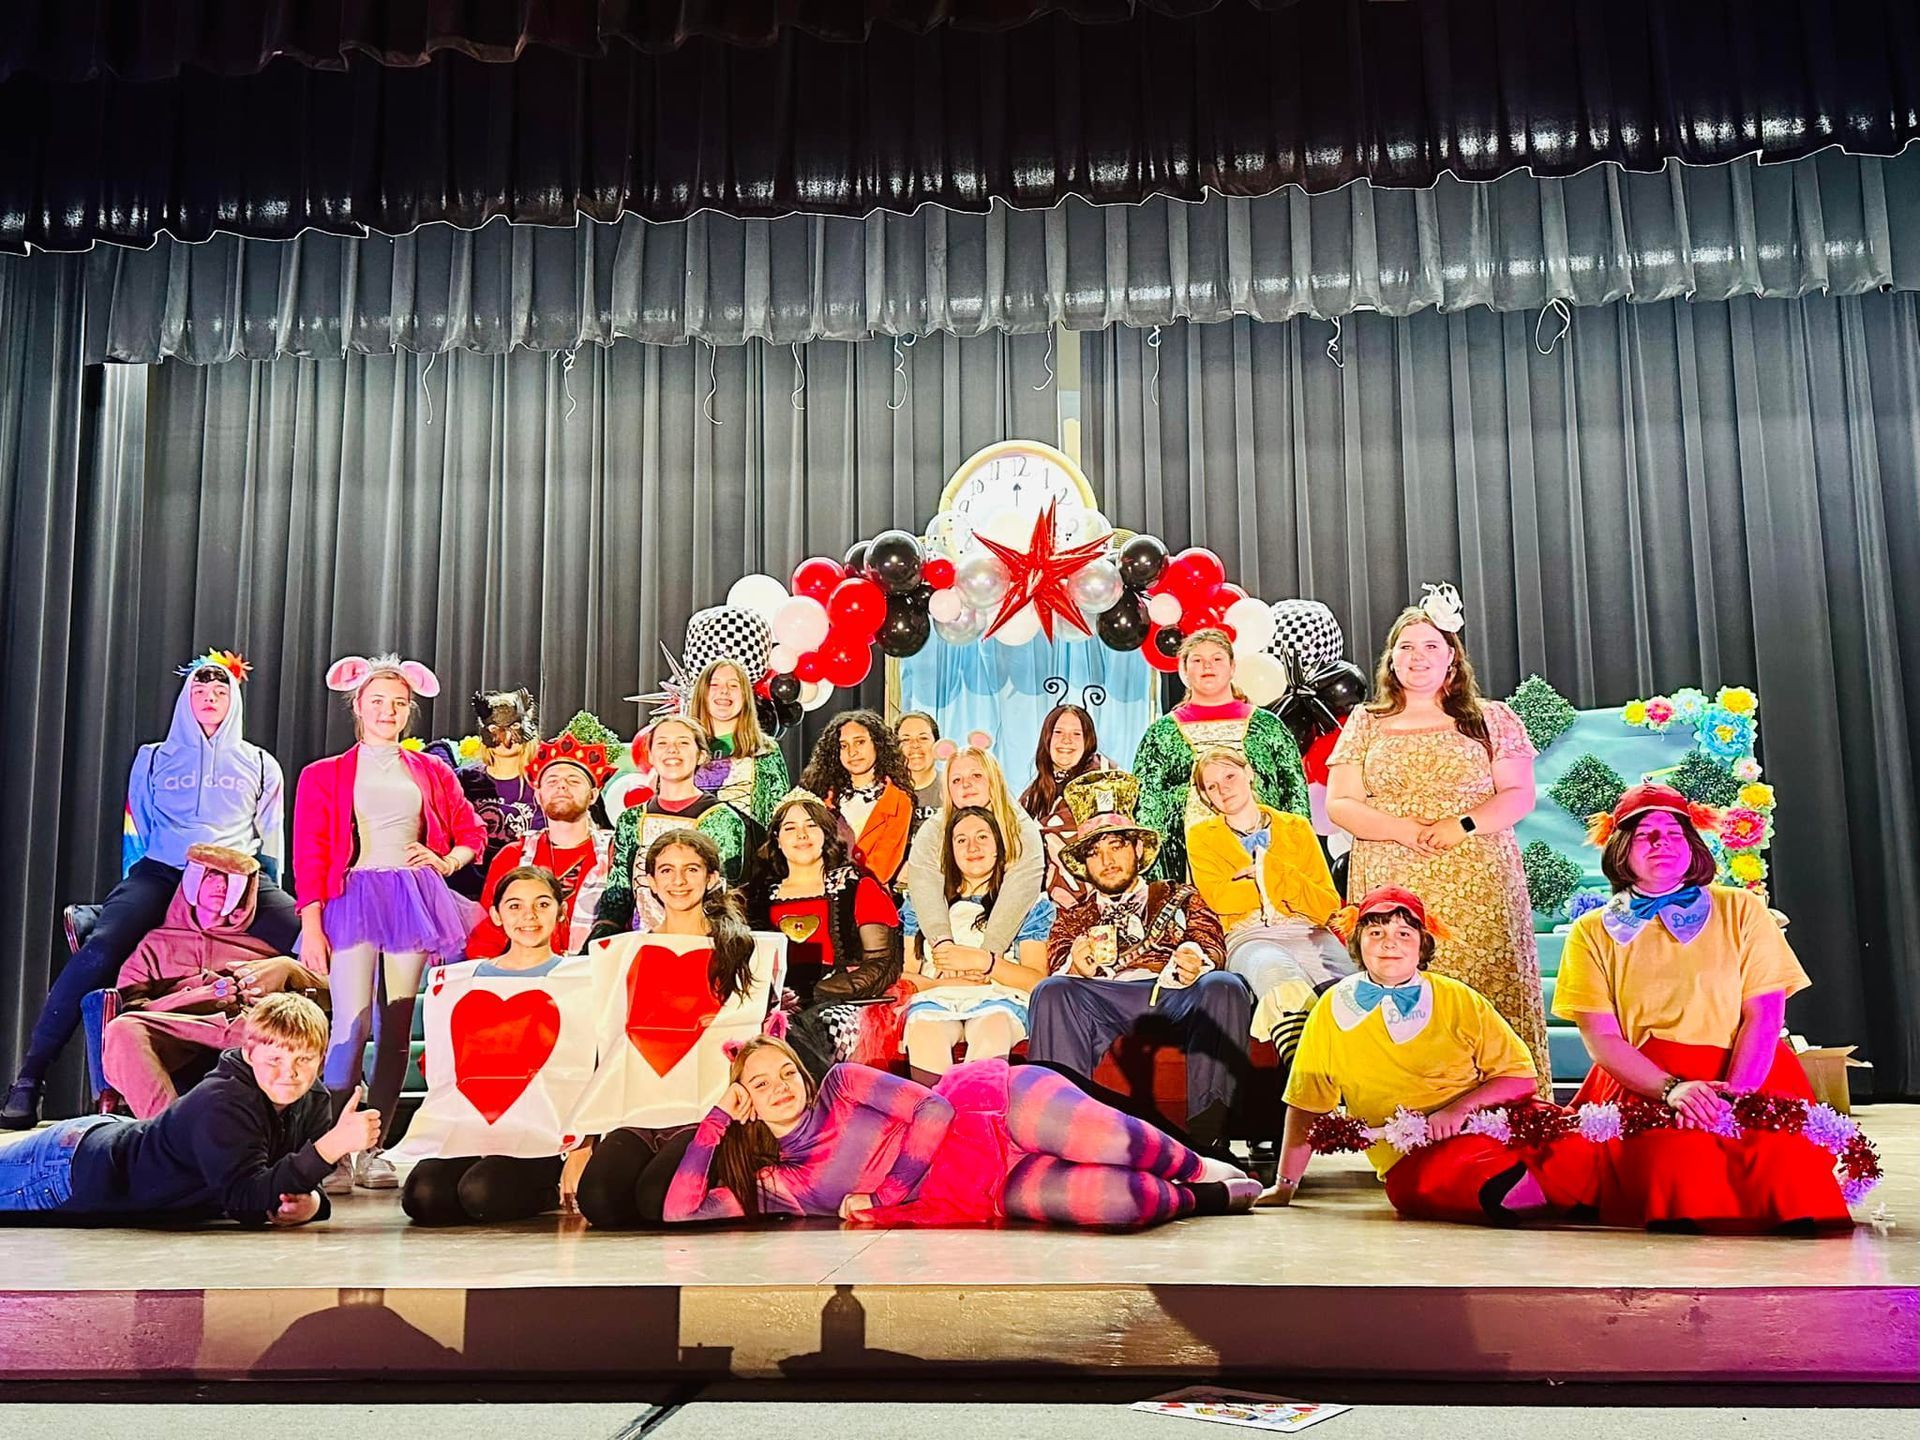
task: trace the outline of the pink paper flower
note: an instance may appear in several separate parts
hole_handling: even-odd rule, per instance
[[[1722,844],[1729,849],[1750,849],[1762,845],[1766,839],[1768,824],[1766,816],[1759,811],[1745,806],[1736,806],[1723,812],[1719,833]]]

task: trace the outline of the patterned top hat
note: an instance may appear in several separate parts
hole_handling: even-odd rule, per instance
[[[1073,835],[1062,851],[1062,862],[1076,878],[1087,879],[1084,857],[1098,837],[1109,834],[1128,834],[1140,840],[1142,847],[1140,867],[1142,873],[1154,863],[1162,842],[1161,834],[1136,820],[1141,782],[1129,772],[1114,769],[1090,772],[1067,784],[1062,796],[1077,825]]]

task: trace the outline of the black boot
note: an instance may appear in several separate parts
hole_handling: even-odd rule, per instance
[[[0,1108],[0,1129],[13,1130],[31,1130],[39,1124],[43,1082],[18,1078],[9,1091],[4,1106]]]

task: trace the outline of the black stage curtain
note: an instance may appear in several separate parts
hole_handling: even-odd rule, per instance
[[[0,916],[0,1059],[8,1075],[60,954],[60,906],[103,893],[116,877],[126,769],[136,744],[163,734],[179,684],[172,668],[209,645],[236,645],[257,664],[247,692],[249,738],[272,749],[292,780],[309,760],[351,743],[350,717],[321,681],[331,657],[393,649],[433,664],[445,687],[415,729],[426,735],[470,732],[466,696],[479,685],[530,685],[552,730],[583,705],[630,734],[644,712],[622,699],[662,679],[661,640],[677,653],[691,611],[722,603],[733,579],[761,569],[785,576],[798,560],[931,515],[947,476],[974,450],[1003,438],[1053,433],[1057,424],[1043,337],[930,338],[897,353],[891,344],[677,349],[624,342],[577,357],[540,354],[358,357],[342,361],[81,367],[79,294],[59,269],[0,267],[1,624],[6,663],[4,754],[13,783],[13,822],[0,832],[0,872],[15,878],[15,900]],[[76,1046],[54,1077],[54,1114],[79,1105],[82,1071]],[[875,704],[884,692],[879,667],[857,698]],[[795,773],[811,723],[787,742]]]
[[[1320,193],[1364,177],[1384,186],[1431,186],[1441,174],[1486,181],[1517,169],[1564,177],[1603,161],[1653,171],[1669,159],[1713,165],[1747,154],[1785,161],[1835,144],[1857,154],[1894,154],[1920,130],[1920,19],[1909,0],[1778,0],[1772,4],[1597,0],[1572,5],[1474,0],[1296,5],[1261,11],[1237,0],[1189,17],[1143,11],[1119,24],[1081,25],[1059,14],[1005,31],[874,29],[865,45],[838,44],[792,29],[760,49],[698,38],[657,56],[626,46],[582,56],[535,44],[508,66],[447,50],[410,69],[359,59],[325,72],[284,56],[239,76],[185,69],[164,79],[55,81],[29,68],[0,84],[0,249],[204,239],[218,231],[284,240],[305,231],[400,234],[436,220],[474,228],[499,215],[519,223],[572,224],[575,218],[677,220],[707,209],[743,216],[908,212],[930,203],[961,211],[1051,206],[1072,195],[1103,204],[1269,194],[1289,184]]]
[[[1792,1025],[1819,1044],[1860,1043],[1882,1094],[1920,1090],[1920,705],[1920,630],[1898,618],[1920,613],[1920,296],[1902,295],[1605,306],[1574,311],[1570,334],[1542,355],[1531,316],[1485,312],[1347,317],[1332,363],[1325,322],[1228,323],[1163,330],[1157,352],[1140,331],[1120,328],[1087,339],[1088,468],[1101,475],[1114,523],[1217,549],[1234,579],[1259,596],[1313,595],[1335,609],[1354,658],[1369,670],[1390,620],[1426,581],[1457,581],[1468,603],[1468,641],[1486,693],[1503,697],[1528,673],[1542,674],[1579,706],[1610,704],[1687,685],[1754,684],[1762,700],[1760,757],[1781,797],[1772,889],[1815,986],[1790,1007]]]
[[[1920,290],[1920,145],[1890,160],[1831,151],[1778,165],[1681,166],[1646,175],[1603,164],[1562,180],[1516,172],[1484,185],[1444,178],[1431,189],[1380,189],[1362,180],[1340,191],[1101,207],[1076,199],[1047,210],[959,214],[928,205],[914,214],[746,219],[710,213],[682,222],[581,222],[569,230],[491,222],[474,232],[436,223],[399,238],[308,235],[286,242],[219,236],[196,245],[173,241],[12,262],[85,266],[90,360],[336,358],[348,352],[559,350],[626,337],[652,343],[841,340],[942,331],[958,334],[1227,320],[1466,309],[1537,310],[1556,299],[1576,307],[1628,300]]]

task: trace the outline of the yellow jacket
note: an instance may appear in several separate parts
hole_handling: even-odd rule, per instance
[[[1341,904],[1316,836],[1308,819],[1261,804],[1259,809],[1273,837],[1264,857],[1263,878],[1270,905],[1322,926]],[[1188,859],[1194,884],[1229,934],[1241,925],[1260,918],[1260,893],[1252,880],[1235,878],[1252,867],[1252,855],[1223,816],[1213,815],[1186,830]]]

